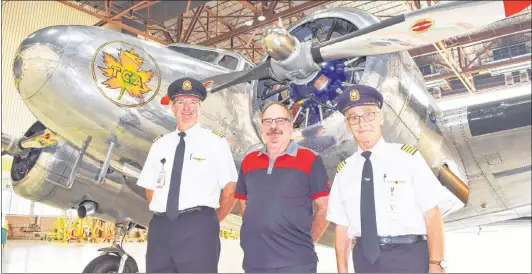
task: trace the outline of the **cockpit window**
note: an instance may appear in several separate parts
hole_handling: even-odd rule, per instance
[[[238,65],[238,59],[228,55],[224,55],[220,60],[218,63],[218,65],[231,70],[236,70]]]
[[[209,62],[213,62],[219,54],[218,52],[217,52],[202,50],[194,48],[172,46],[167,47],[175,51],[186,55],[197,59],[202,61]]]

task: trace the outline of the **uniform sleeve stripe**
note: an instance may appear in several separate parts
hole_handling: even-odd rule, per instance
[[[329,191],[321,191],[323,192],[319,192],[313,195],[312,196],[312,200],[315,200],[321,197],[327,196],[329,195]]]
[[[345,160],[341,162],[337,165],[336,170],[336,172],[338,172],[345,166],[346,162]]]
[[[236,193],[235,192],[234,197],[241,200],[247,200],[247,197],[241,194]]]
[[[403,145],[400,149],[412,155],[414,154],[419,150],[415,147],[407,145]]]

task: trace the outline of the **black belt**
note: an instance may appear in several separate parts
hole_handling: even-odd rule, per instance
[[[213,209],[213,208],[206,206],[196,206],[198,207],[194,207],[178,211],[178,216],[179,216],[195,212],[198,212],[207,209]],[[166,212],[154,212],[153,211],[154,215],[161,216],[166,216]]]
[[[425,235],[404,235],[400,236],[391,236],[379,237],[379,245],[396,244],[413,244],[419,241],[427,240],[427,236]],[[361,243],[361,237],[355,237],[357,243]]]

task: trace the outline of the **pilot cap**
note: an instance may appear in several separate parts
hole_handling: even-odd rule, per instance
[[[365,85],[361,85],[355,84],[356,85],[351,85],[344,88],[342,93],[338,97],[338,101],[336,109],[343,114],[351,107],[362,106],[366,105],[367,106],[373,105],[376,106],[381,110],[383,102],[383,97],[381,93],[376,89],[370,86]]]
[[[184,77],[186,78],[181,78],[171,83],[168,89],[167,94],[170,99],[174,101],[176,96],[183,95],[189,95],[198,97],[202,101],[204,101],[207,95],[207,91],[203,84],[199,81],[195,79],[188,77]]]

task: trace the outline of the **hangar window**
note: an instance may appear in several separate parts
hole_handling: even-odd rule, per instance
[[[174,46],[167,47],[175,51],[186,55],[197,59],[202,61],[209,62],[213,62],[219,54],[218,52],[197,49],[195,48],[182,47]]]
[[[500,39],[494,47],[492,51],[494,61],[508,59],[514,57],[521,56],[530,53],[530,41],[525,39],[521,36],[516,35],[516,36],[505,37]]]
[[[236,70],[238,65],[238,59],[228,55],[224,55],[220,60],[218,63],[218,65],[231,70]]]

